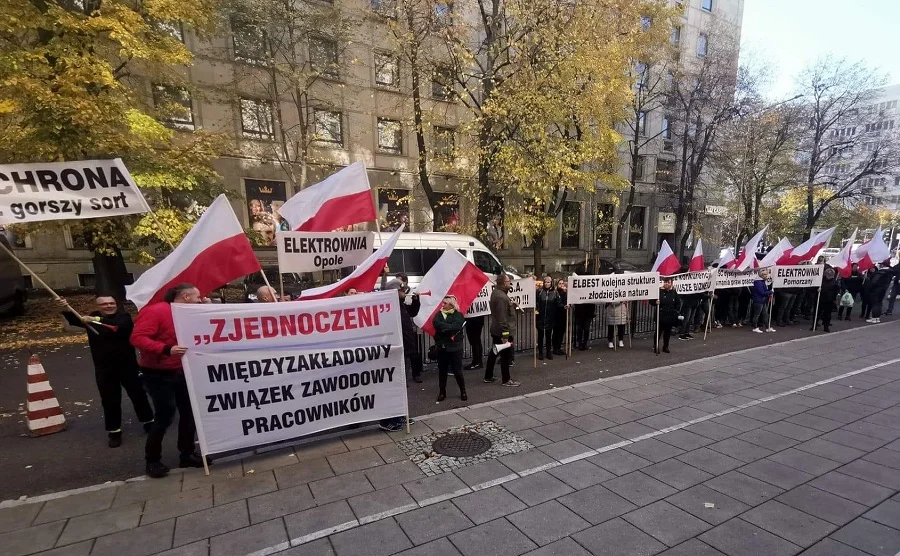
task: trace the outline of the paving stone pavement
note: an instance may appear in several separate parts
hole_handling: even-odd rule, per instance
[[[366,430],[288,447],[213,466],[208,478],[199,469],[173,473],[161,481],[137,480],[56,497],[29,499],[0,505],[0,553],[4,556],[44,555],[209,556],[269,555],[406,556],[564,555],[771,556],[802,554],[809,556],[898,555],[900,548],[900,324],[887,324],[782,343],[490,403],[423,418],[412,427],[415,436],[491,419],[536,447],[427,478],[396,445],[408,435]]]

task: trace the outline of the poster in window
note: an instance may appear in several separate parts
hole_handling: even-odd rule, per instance
[[[616,223],[615,218],[615,205],[611,204],[597,204],[596,238],[596,246],[600,249],[612,249],[613,243],[613,232]]]
[[[581,203],[577,201],[565,201],[562,212],[561,237],[561,248],[566,249],[578,249],[580,246],[581,222]]]
[[[245,179],[245,187],[249,218],[249,228],[258,234],[263,245],[270,246],[274,245],[276,231],[290,231],[289,224],[278,214],[278,210],[284,203],[286,199],[285,183],[281,181]]]
[[[630,215],[630,219],[628,233],[628,249],[635,250],[640,250],[644,249],[644,237],[645,215],[646,207],[641,207],[637,206],[632,208]]]
[[[410,218],[409,201],[410,191],[403,189],[378,189],[378,210],[381,223],[381,230],[387,232],[392,232],[397,230],[401,225],[406,224],[406,229],[409,230]]]
[[[487,212],[490,216],[487,224],[486,233],[489,245],[493,250],[500,250],[505,248],[505,225],[504,221],[505,211],[505,206],[503,196],[490,196],[486,205]]]
[[[443,194],[439,196],[437,209],[434,215],[434,231],[449,232],[455,233],[459,231],[460,221],[460,217],[459,196],[455,194]]]

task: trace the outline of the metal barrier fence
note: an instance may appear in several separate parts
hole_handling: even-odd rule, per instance
[[[656,308],[646,301],[630,302],[629,333],[634,337],[655,333]],[[533,350],[536,342],[536,331],[534,325],[533,309],[528,309],[523,312],[517,312],[515,343],[516,352]],[[598,304],[595,318],[591,321],[590,340],[605,338],[607,333],[606,322],[606,309],[609,304]],[[486,355],[491,346],[490,332],[490,316],[486,316],[481,336],[481,340]],[[420,332],[419,337],[421,353],[425,355],[433,343],[433,338]],[[464,358],[471,358],[471,348],[468,341],[464,341]]]

